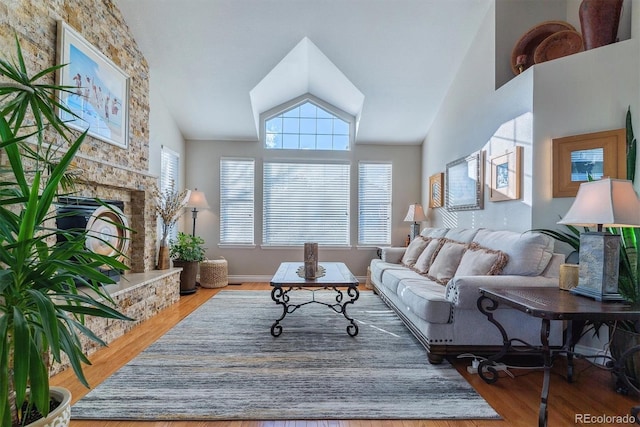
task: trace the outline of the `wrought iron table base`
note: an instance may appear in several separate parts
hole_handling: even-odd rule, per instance
[[[553,349],[549,344],[549,337],[551,320],[547,318],[541,318],[541,346],[534,346],[517,338],[509,338],[505,329],[493,316],[493,312],[497,310],[499,303],[482,294],[477,301],[477,307],[499,331],[503,340],[503,348],[497,353],[480,362],[477,373],[488,384],[495,383],[499,378],[499,371],[493,367],[496,362],[506,356],[508,352],[514,348],[514,344],[524,345],[525,349],[521,351],[541,354],[543,358],[544,374],[538,418],[538,425],[542,427],[547,425],[548,415],[548,404],[551,370],[554,358],[559,355],[565,355],[567,359],[567,382],[573,382],[573,359],[607,359],[604,369],[613,371],[619,382],[623,383],[629,390],[640,393],[639,389],[632,383],[626,374],[625,361],[636,353],[640,351],[640,345],[631,348],[624,352],[618,360],[614,360],[611,356],[586,356],[573,351],[572,342],[572,320],[568,320],[566,344],[561,349]],[[639,425],[640,405],[631,409],[631,413]]]
[[[327,285],[323,287],[315,287],[312,289],[302,286],[289,286],[286,290],[279,286],[273,288],[271,294],[272,300],[283,307],[283,311],[281,317],[277,319],[271,327],[271,332],[272,336],[276,337],[281,335],[283,329],[280,323],[287,315],[308,304],[314,303],[324,305],[341,314],[351,323],[346,328],[349,336],[355,337],[358,333],[359,329],[355,321],[347,313],[347,306],[354,303],[359,297],[359,291],[356,286],[346,288],[346,294],[351,298],[344,301],[344,292],[336,286]],[[289,304],[290,299],[288,293],[294,289],[311,291],[313,297],[311,300],[297,304]],[[315,299],[315,292],[321,290],[327,290],[331,289],[336,292],[335,303],[329,303]]]

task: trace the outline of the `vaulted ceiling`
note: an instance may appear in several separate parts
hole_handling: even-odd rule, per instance
[[[330,82],[341,73],[363,96],[356,144],[421,144],[488,8],[490,0],[115,0],[149,64],[153,89],[158,91],[186,140],[256,140],[258,136],[250,94],[305,37],[341,72],[319,77],[324,84],[315,95],[321,98],[331,97],[331,90],[339,91],[343,82]],[[282,102],[277,93],[266,91],[260,105],[274,107]],[[318,76],[319,71],[294,67],[289,72]],[[332,93],[337,100],[344,94]]]

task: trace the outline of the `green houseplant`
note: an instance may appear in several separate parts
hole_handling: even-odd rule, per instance
[[[190,235],[179,231],[176,239],[171,241],[170,250],[170,255],[174,262],[174,266],[183,268],[180,277],[180,293],[184,295],[196,292],[196,281],[198,270],[199,262],[205,260],[205,250],[202,246],[205,241],[200,237]]]
[[[128,268],[114,256],[109,257],[86,251],[84,246],[86,231],[74,230],[63,231],[56,228],[55,199],[73,184],[73,175],[70,171],[74,158],[86,136],[86,132],[77,137],[56,114],[56,107],[71,112],[56,100],[56,92],[69,89],[47,83],[61,65],[48,68],[34,75],[28,72],[18,38],[16,36],[16,57],[11,60],[0,59],[0,156],[3,160],[0,176],[0,424],[4,427],[29,424],[29,415],[35,411],[44,416],[49,412],[50,394],[48,366],[50,359],[58,363],[65,353],[72,368],[80,381],[88,387],[81,365],[90,362],[83,352],[80,339],[83,335],[99,343],[105,343],[84,325],[84,315],[130,320],[113,308],[110,296],[101,289],[100,284],[114,283],[112,279],[99,272],[98,267],[104,265],[123,270]],[[84,289],[90,289],[96,297],[88,296]],[[65,239],[56,239],[61,233]]]

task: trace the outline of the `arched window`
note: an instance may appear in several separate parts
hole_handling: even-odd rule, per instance
[[[319,102],[315,102],[308,98],[304,98],[302,102],[276,109],[276,113],[271,115],[264,119],[264,147],[268,149],[317,150],[346,151],[350,150],[353,132],[353,119],[346,114],[339,112],[327,104],[321,106]]]

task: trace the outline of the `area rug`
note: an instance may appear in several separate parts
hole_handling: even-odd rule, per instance
[[[308,304],[290,314],[282,321],[283,331],[279,337],[272,337],[270,326],[282,313],[282,309],[273,302],[268,291],[233,291],[223,290],[192,313],[144,351],[71,407],[73,419],[166,420],[411,419],[474,419],[499,418],[497,414],[458,373],[450,364],[432,365],[428,363],[426,352],[393,312],[372,292],[362,292],[355,304],[348,307],[347,312],[359,324],[359,334],[353,338],[347,334],[347,320],[340,314],[321,304]],[[322,292],[293,291],[292,299],[333,299],[335,295]]]

